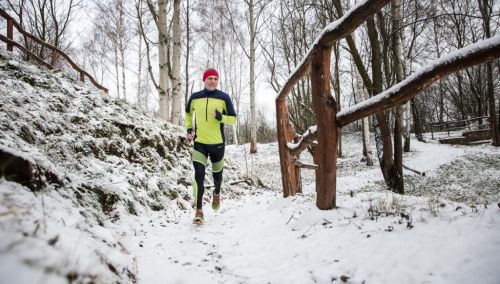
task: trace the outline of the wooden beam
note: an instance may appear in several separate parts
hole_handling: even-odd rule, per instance
[[[331,47],[324,48],[322,45],[314,45],[314,59],[312,63],[311,74],[312,100],[317,123],[317,139],[318,145],[315,151],[320,151],[317,156],[318,169],[316,172],[316,185],[317,197],[316,204],[319,209],[330,209],[336,206],[336,180],[337,140],[339,129],[336,120],[337,105],[334,98],[331,94],[330,85],[330,69]]]
[[[462,69],[470,67],[490,61],[500,57],[500,34],[494,37],[480,41],[463,48],[450,53],[428,64],[396,85],[381,93],[350,108],[340,111],[337,115],[337,121],[341,127],[364,117],[401,105],[411,99],[430,86],[434,82],[450,74]]]

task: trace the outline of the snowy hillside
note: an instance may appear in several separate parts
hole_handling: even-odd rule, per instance
[[[0,179],[0,273],[1,283],[16,283],[6,280],[21,277],[17,283],[34,283],[40,278],[52,284],[65,279],[81,282],[94,281],[102,283],[135,281],[137,271],[135,259],[119,241],[119,235],[126,229],[120,226],[121,219],[145,216],[156,211],[175,222],[176,211],[191,210],[191,178],[190,142],[184,138],[184,129],[163,122],[147,115],[135,107],[102,94],[59,71],[51,71],[28,64],[2,50],[0,54],[0,150],[2,174],[5,178]],[[226,182],[242,179],[236,167],[229,158],[226,164]],[[242,183],[231,193],[235,195],[247,185]],[[138,226],[142,220],[138,219],[132,226]]]
[[[441,145],[429,138],[427,143],[412,141],[412,152],[405,153],[404,164],[427,174],[423,177],[405,170],[406,195],[393,194],[384,188],[379,166],[368,167],[361,161],[362,145],[358,133],[342,135],[344,156],[338,159],[337,209],[322,211],[315,206],[314,170],[302,170],[303,193],[286,199],[282,197],[277,143],[258,145],[257,155],[248,155],[248,145],[227,146],[221,211],[205,210],[206,225],[192,226],[193,211],[190,206],[190,185],[192,174],[188,141],[184,140],[184,130],[148,116],[132,106],[103,96],[60,72],[43,70],[25,63],[1,50],[0,55],[0,148],[3,177],[0,181],[0,283],[327,283],[475,283],[500,284],[500,149],[488,145],[470,146]],[[12,176],[12,165],[26,167],[25,175]],[[249,175],[260,184],[257,188],[247,184]],[[306,152],[301,159],[311,162],[311,158]]]

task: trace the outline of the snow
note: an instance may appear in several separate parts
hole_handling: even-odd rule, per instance
[[[404,164],[426,173],[425,178],[405,170],[405,196],[385,190],[379,166],[366,167],[362,160],[361,134],[344,133],[343,138],[343,156],[338,159],[337,188],[337,209],[323,211],[316,208],[314,170],[302,170],[303,193],[287,198],[282,198],[278,143],[258,144],[258,154],[249,155],[249,145],[227,145],[221,211],[215,212],[210,209],[210,193],[204,200],[206,225],[192,226],[193,211],[190,206],[189,188],[192,174],[187,145],[178,142],[184,130],[148,116],[124,102],[99,97],[96,91],[58,72],[35,68],[0,50],[0,105],[0,150],[18,155],[59,174],[66,183],[61,187],[50,184],[39,190],[34,190],[0,177],[0,283],[196,283],[500,283],[500,241],[500,150],[489,145],[467,146],[442,145],[426,136],[427,144],[412,140],[411,152],[404,155]],[[300,161],[312,162],[311,156],[304,150]],[[166,147],[164,158],[151,149]]]
[[[302,136],[302,137],[306,137],[308,135],[312,133],[316,133],[317,131],[317,125],[312,125],[314,126],[310,126]],[[301,140],[296,143],[287,143],[287,145],[288,149],[293,151],[294,150],[299,146],[302,141],[303,138],[301,138]]]

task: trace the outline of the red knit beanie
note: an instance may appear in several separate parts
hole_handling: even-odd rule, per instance
[[[219,78],[219,74],[218,74],[217,70],[213,69],[208,69],[204,72],[203,77],[203,79],[201,80],[205,81],[207,77],[212,76],[217,76],[215,77]]]

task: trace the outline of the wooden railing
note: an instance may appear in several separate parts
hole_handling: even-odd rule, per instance
[[[471,45],[451,53],[447,56],[436,60],[389,89],[373,97],[344,110],[337,112],[336,102],[330,91],[330,55],[333,44],[351,33],[369,17],[378,12],[390,0],[368,0],[357,4],[346,13],[343,17],[327,26],[315,41],[312,47],[281,89],[276,99],[276,108],[279,154],[284,197],[296,194],[300,189],[300,175],[298,170],[304,165],[296,157],[315,140],[317,141],[313,157],[315,165],[307,165],[316,170],[316,189],[317,195],[316,204],[319,209],[329,209],[336,206],[336,178],[338,135],[341,127],[364,117],[401,105],[416,96],[435,81],[449,74],[465,68],[489,61],[500,57],[500,35]],[[290,122],[286,102],[287,96],[298,81],[311,72],[312,101],[317,123],[317,127],[312,127],[303,135],[300,141],[293,143],[293,139],[296,135]]]
[[[91,81],[94,86],[108,94],[108,89],[99,84],[90,74],[81,68],[65,53],[56,47],[43,41],[30,33],[26,32],[17,21],[2,9],[0,9],[0,16],[6,20],[7,20],[7,36],[5,36],[0,34],[0,40],[7,44],[7,50],[12,52],[14,46],[25,53],[28,59],[34,58],[40,64],[50,69],[53,69],[59,56],[63,57],[79,75],[80,81],[84,82],[86,76]],[[36,55],[20,44],[14,41],[14,27],[26,38],[30,39],[51,51],[51,63],[48,63],[44,60]]]
[[[440,131],[446,131],[449,137],[450,135],[450,131],[463,130],[467,128],[469,129],[467,130],[472,130],[471,125],[475,122],[482,123],[483,126],[484,125],[490,125],[490,116],[484,116],[480,117],[477,117],[464,120],[449,121],[441,123],[436,123],[430,124],[431,136],[433,140],[434,138],[434,132],[436,129]],[[485,123],[483,123],[484,119]]]

